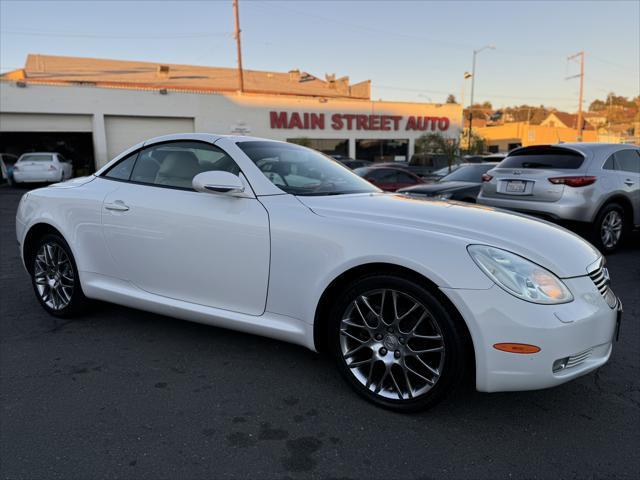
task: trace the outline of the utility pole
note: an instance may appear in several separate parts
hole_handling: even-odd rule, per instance
[[[464,116],[465,96],[465,88],[466,80],[472,77],[471,73],[465,71],[463,77],[463,79],[461,91],[461,99],[460,103],[462,108],[461,122],[460,126],[461,130],[461,134],[460,143],[461,143],[463,135],[464,129],[464,120],[465,114]]]
[[[469,153],[471,146],[472,127],[473,113],[472,109],[474,100],[474,87],[476,74],[475,70],[476,64],[476,58],[477,54],[484,50],[489,49],[495,49],[495,45],[488,45],[473,51],[473,57],[471,77],[471,89],[469,113],[469,126],[467,136],[467,150]]]
[[[237,46],[237,60],[238,66],[239,86],[240,92],[244,92],[244,82],[242,61],[241,44],[240,32],[241,32],[239,21],[239,13],[238,0],[233,0],[233,5],[235,21],[235,27],[234,36],[236,40]]]
[[[582,141],[583,131],[583,113],[582,109],[583,99],[584,68],[584,51],[581,51],[573,55],[569,56],[567,60],[572,60],[580,56],[580,72],[578,75],[574,75],[566,78],[569,79],[578,77],[580,78],[578,111],[577,128],[577,141]]]

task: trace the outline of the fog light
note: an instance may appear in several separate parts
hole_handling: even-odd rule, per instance
[[[565,369],[567,365],[569,358],[570,357],[564,357],[566,358],[559,359],[554,362],[552,368],[553,373],[556,373]]]
[[[610,288],[608,288],[605,294],[605,300],[609,307],[613,309],[617,306],[617,298]]]

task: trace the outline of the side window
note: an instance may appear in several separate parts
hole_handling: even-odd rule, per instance
[[[614,158],[614,154],[613,154],[609,156],[609,157],[606,161],[603,166],[603,169],[608,170],[616,170],[615,160]]]
[[[238,175],[240,170],[235,161],[223,151],[212,145],[200,142],[180,141],[155,145],[141,150],[130,178],[134,182],[151,184],[163,186],[191,189],[193,177],[202,172],[216,170],[225,171]]]
[[[368,173],[367,177],[374,180],[379,180],[383,178],[386,172],[386,170],[382,169],[373,169]]]
[[[636,150],[632,149],[625,149],[615,153],[615,158],[618,169],[623,171],[636,173],[640,173],[640,156]]]
[[[380,176],[379,180],[384,183],[397,183],[398,181],[398,176],[396,171],[392,170],[385,170],[383,174]]]
[[[399,183],[415,183],[415,179],[411,176],[403,172],[398,172],[397,174]]]
[[[129,180],[132,171],[138,154],[138,152],[134,152],[111,168],[105,173],[104,177],[120,180]]]

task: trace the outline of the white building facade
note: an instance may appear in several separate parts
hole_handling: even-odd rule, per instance
[[[450,138],[457,138],[460,134],[462,110],[459,104],[432,104],[377,101],[362,99],[229,92],[223,93],[173,91],[169,89],[114,88],[82,85],[50,85],[7,80],[1,80],[0,85],[0,150],[17,154],[37,150],[66,148],[67,156],[73,159],[78,173],[90,173],[130,146],[148,138],[169,133],[188,132],[209,132],[221,134],[242,134],[286,141],[294,141],[330,153],[376,161],[408,160],[414,152],[416,139],[427,133],[437,133]]]

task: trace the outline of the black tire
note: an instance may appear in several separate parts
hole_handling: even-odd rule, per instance
[[[438,403],[456,387],[464,377],[467,358],[464,335],[458,321],[435,295],[423,286],[400,276],[381,274],[374,274],[359,278],[348,286],[333,306],[330,313],[328,339],[330,353],[336,362],[340,372],[353,389],[367,400],[382,407],[400,412],[413,412],[427,409]],[[419,328],[433,328],[434,337],[440,335],[442,347],[442,358],[433,357],[433,367],[438,364],[439,377],[432,376],[433,386],[426,383],[420,388],[428,388],[421,394],[418,387],[412,396],[408,394],[412,387],[420,384],[422,378],[414,376],[411,371],[419,365],[413,350],[417,345],[413,341],[427,341],[412,337],[413,333],[407,334],[407,325],[396,324],[395,331],[389,330],[388,322],[381,325],[386,332],[381,340],[382,333],[373,333],[367,329],[373,318],[374,306],[369,312],[370,319],[363,322],[368,327],[356,327],[363,331],[361,338],[370,338],[371,345],[361,349],[364,360],[358,360],[356,354],[349,356],[350,350],[344,352],[346,342],[353,341],[353,337],[347,336],[341,329],[347,329],[347,333],[356,334],[351,325],[342,322],[356,310],[355,305],[363,302],[363,294],[367,294],[369,304],[375,302],[375,295],[382,299],[381,291],[396,292],[396,296],[389,297],[397,300],[395,317],[408,311],[412,301],[420,304],[431,316],[428,325],[424,320]],[[347,361],[352,365],[365,362],[367,356],[380,358],[381,350],[387,351],[382,360],[373,360],[374,367],[365,363],[366,374],[357,368],[349,368]],[[400,322],[415,322],[421,311],[417,308]],[[379,374],[383,381],[367,385],[377,369],[386,372]],[[397,381],[401,374],[408,374],[409,380]],[[425,366],[420,374],[426,376],[430,375]],[[388,306],[382,308],[384,318],[388,312]],[[397,374],[389,376],[388,370]],[[377,304],[385,304],[386,298]],[[413,367],[407,372],[407,365]],[[416,315],[413,320],[409,315]],[[379,383],[380,391],[376,393]],[[400,305],[401,300],[407,303]],[[438,355],[427,353],[423,355]]]
[[[619,203],[609,203],[600,210],[592,226],[591,236],[594,244],[598,247],[601,252],[606,254],[611,253],[618,249],[623,242],[628,230],[628,220],[624,209]],[[604,233],[607,224],[611,222],[612,217],[616,218],[619,217],[621,223],[618,237],[607,242],[608,238]]]
[[[57,234],[45,234],[38,240],[32,258],[28,259],[33,287],[36,297],[44,309],[51,315],[62,318],[68,318],[84,312],[89,302],[83,293],[79,278],[77,266],[70,248],[65,240]],[[60,274],[56,276],[58,280],[56,288],[62,293],[58,294],[51,294],[51,286],[44,287],[42,283],[43,277],[42,273],[43,259],[41,253],[48,246],[56,252],[55,248],[59,248],[64,254],[59,253],[59,264],[65,260],[65,255],[69,262],[62,265],[64,275]],[[53,279],[54,274],[44,273],[44,277]],[[49,288],[49,296],[45,291],[43,294],[43,288]],[[65,304],[63,295],[68,296],[68,300]],[[57,302],[53,299],[57,298]]]

